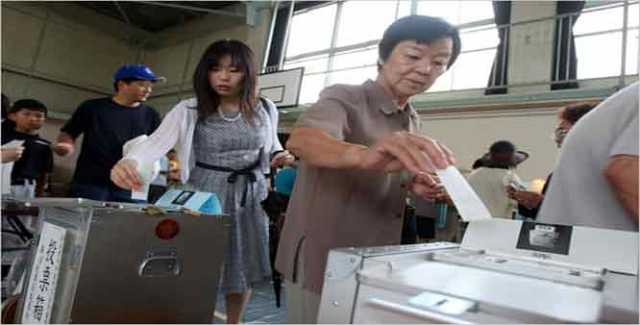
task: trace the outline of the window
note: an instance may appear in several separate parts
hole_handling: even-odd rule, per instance
[[[578,60],[578,79],[600,78],[620,75],[621,71],[623,43],[624,2],[617,2],[584,9],[573,29]],[[631,1],[628,8],[627,42],[624,50],[626,51],[625,74],[629,75],[638,73],[638,30],[639,26],[638,17],[640,9],[637,1]],[[607,52],[605,57],[602,52],[604,48]]]
[[[303,83],[301,88],[301,92],[299,97],[300,103],[307,103],[315,101],[320,91],[324,88],[327,68],[328,64],[328,55],[320,55],[322,56],[309,57],[294,61],[286,62],[285,69],[289,69],[301,67],[305,68],[303,79]]]
[[[494,15],[491,1],[469,1],[465,0],[461,1],[443,1],[423,0],[418,3],[417,14],[440,17],[455,25],[462,25],[474,22],[493,19]]]
[[[304,53],[312,52],[324,49],[329,48],[331,44],[332,27],[336,11],[337,5],[334,4],[298,14],[293,17],[290,31],[291,35],[287,47],[287,57],[295,56]],[[311,38],[310,31],[316,31]]]
[[[286,51],[284,68],[305,67],[300,100],[300,104],[311,103],[317,100],[320,91],[325,87],[336,83],[359,84],[377,75],[378,43],[385,29],[395,20],[411,13],[412,1],[416,1],[417,13],[441,17],[456,25],[464,24],[460,34],[463,41],[462,53],[453,68],[440,78],[432,90],[444,90],[486,87],[498,39],[493,18],[493,11],[491,1],[456,1],[380,0],[367,1],[357,0],[336,2],[296,13],[292,21],[291,32]]]
[[[340,47],[378,39],[382,36],[384,30],[396,19],[397,1],[359,1],[348,1],[343,4],[338,26],[337,41],[336,46]]]
[[[493,19],[494,15],[491,1],[435,1],[425,0],[418,3],[418,14],[438,16],[455,25],[461,25],[460,34],[462,46],[460,55],[454,65],[430,88],[428,92],[460,89],[483,88],[487,85],[496,50],[499,43],[498,32]]]

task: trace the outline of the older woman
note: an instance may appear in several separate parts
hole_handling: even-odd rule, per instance
[[[361,85],[335,85],[324,90],[316,104],[301,116],[286,146],[301,160],[295,186],[291,198],[277,256],[276,268],[283,273],[287,281],[287,290],[289,321],[295,323],[315,323],[328,250],[336,247],[399,244],[406,196],[408,189],[420,195],[429,195],[435,188],[435,182],[429,176],[435,169],[444,168],[454,161],[450,151],[434,140],[418,134],[418,115],[409,102],[410,98],[427,90],[454,62],[460,51],[460,41],[457,29],[442,19],[424,16],[410,16],[395,21],[385,32],[379,46],[378,75],[376,80],[370,80]],[[412,178],[402,177],[412,173]]]

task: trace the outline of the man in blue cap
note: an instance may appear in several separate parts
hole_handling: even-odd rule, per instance
[[[114,86],[115,94],[110,97],[93,99],[83,102],[75,111],[70,120],[62,127],[54,150],[58,155],[67,156],[75,151],[75,140],[80,134],[84,134],[81,151],[76,166],[71,188],[72,196],[104,201],[131,202],[131,193],[115,186],[110,180],[110,170],[122,157],[122,148],[127,141],[144,134],[149,135],[159,126],[161,119],[157,111],[144,103],[151,92],[153,84],[164,79],[155,75],[147,66],[140,64],[132,64],[119,67],[114,76]]]

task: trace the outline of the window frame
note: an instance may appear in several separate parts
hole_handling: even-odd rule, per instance
[[[347,54],[362,51],[368,51],[378,46],[380,39],[369,40],[342,46],[336,46],[339,37],[340,21],[345,3],[352,0],[336,0],[296,11],[293,16],[302,14],[328,6],[335,5],[337,6],[331,31],[331,39],[330,46],[324,49],[297,54],[289,57],[286,56],[287,48],[283,49],[284,61],[283,68],[290,68],[297,63],[303,62],[307,59],[317,58],[326,56],[328,58],[326,67],[323,71],[305,72],[304,76],[324,74],[324,87],[331,85],[332,73],[375,67],[377,66],[377,62],[365,63],[360,65],[340,68],[334,68],[334,62],[335,58],[343,54]],[[484,19],[457,25],[462,35],[466,29],[472,32],[476,32],[484,30],[495,30],[497,35],[498,27],[495,23],[494,18],[488,18]],[[491,50],[496,51],[499,45],[499,41],[494,47],[486,47],[463,51],[460,54],[461,56],[467,53],[477,52]],[[450,91],[468,89],[476,89],[474,88],[455,88],[454,76],[452,75],[450,84],[441,91]],[[411,0],[410,10],[409,14],[416,14],[419,0]],[[394,20],[399,18],[401,2],[405,0],[396,0],[395,9]],[[455,66],[447,73],[455,73]],[[491,71],[486,77],[487,81],[489,80]]]
[[[636,71],[628,71],[627,62],[629,40],[629,35],[631,31],[640,30],[640,24],[633,26],[629,26],[629,22],[628,18],[630,14],[630,8],[637,5],[640,9],[640,1],[636,0],[630,0],[628,1],[606,2],[587,2],[580,15],[592,12],[613,9],[622,7],[622,21],[619,28],[608,29],[582,33],[579,34],[573,33],[573,37],[576,42],[580,39],[605,35],[612,35],[617,33],[621,33],[620,49],[621,53],[619,64],[619,71],[614,74],[588,77],[582,78],[576,76],[576,81],[586,80],[617,77],[620,78],[637,75],[640,71],[640,67],[636,66]],[[580,51],[575,51],[579,63],[580,61]],[[582,70],[579,68],[578,73]]]

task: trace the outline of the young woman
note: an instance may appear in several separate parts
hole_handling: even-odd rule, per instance
[[[271,274],[267,241],[267,218],[259,203],[267,197],[267,183],[264,175],[269,172],[270,165],[277,166],[291,163],[295,158],[282,148],[277,136],[278,113],[273,103],[256,98],[256,71],[253,54],[249,47],[237,40],[221,40],[210,45],[203,55],[194,73],[193,82],[196,98],[181,101],[168,113],[159,127],[146,141],[137,145],[112,169],[111,178],[115,184],[126,189],[139,188],[142,184],[136,167],[157,160],[174,147],[182,164],[181,179],[187,186],[198,190],[216,193],[222,203],[224,212],[233,217],[233,221],[219,290],[225,294],[227,323],[237,323],[241,321],[243,310],[250,296],[252,284],[269,279]]]

